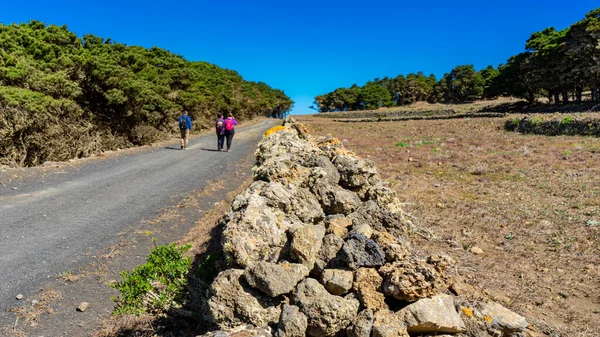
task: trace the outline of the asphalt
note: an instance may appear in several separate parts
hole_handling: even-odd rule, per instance
[[[10,310],[19,306],[62,273],[87,267],[97,253],[119,243],[119,233],[135,230],[146,219],[152,219],[168,206],[178,204],[186,192],[202,189],[211,181],[228,181],[241,178],[227,176],[240,161],[253,153],[265,130],[281,122],[276,120],[263,120],[256,124],[237,128],[231,152],[216,152],[216,136],[208,135],[191,140],[187,151],[181,151],[177,142],[161,147],[152,147],[131,154],[112,156],[103,159],[86,161],[71,168],[60,169],[50,174],[28,176],[22,179],[0,179],[0,327],[5,328],[15,323],[16,314]],[[20,293],[25,297],[20,301],[15,298]]]

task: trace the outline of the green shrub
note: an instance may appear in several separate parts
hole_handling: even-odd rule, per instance
[[[541,117],[535,117],[531,119],[530,118],[530,123],[532,126],[536,126],[542,124],[542,122],[543,122]]]
[[[570,124],[575,120],[570,116],[566,116],[568,117],[563,118],[561,123],[564,124]]]
[[[146,263],[137,267],[132,272],[124,271],[120,274],[124,280],[110,285],[121,292],[119,298],[111,298],[118,304],[112,313],[117,314],[135,314],[165,312],[174,307],[180,307],[186,297],[187,275],[191,267],[191,258],[182,256],[192,245],[177,246],[174,243],[155,247],[149,255]]]

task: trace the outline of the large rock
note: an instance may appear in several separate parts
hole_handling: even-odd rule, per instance
[[[365,309],[359,313],[356,319],[352,325],[346,330],[347,337],[370,337],[373,323],[373,312],[369,309]]]
[[[334,336],[340,331],[346,328],[356,318],[360,304],[355,300],[329,294],[325,288],[316,280],[311,278],[308,278],[298,284],[294,297],[294,301],[308,318],[308,323],[307,336]]]
[[[430,257],[427,262],[413,258],[395,263],[387,264],[379,269],[379,273],[383,276],[384,280],[383,285],[383,292],[398,299],[413,302],[422,298],[431,297],[437,293],[437,289],[443,286],[447,280],[445,272],[447,265],[451,259],[442,257]]]
[[[302,264],[306,266],[310,269],[312,269],[322,246],[322,241],[325,234],[325,227],[321,225],[310,225],[306,226],[302,226],[295,228],[291,231],[291,237],[292,235],[290,250],[291,248],[292,257]]]
[[[348,265],[351,269],[355,270],[361,267],[375,267],[382,266],[385,262],[385,254],[382,248],[374,241],[359,233],[355,233],[350,235],[344,244],[341,251],[341,257]]]
[[[511,311],[499,304],[494,302],[488,302],[486,303],[481,303],[476,307],[475,314],[477,316],[485,319],[487,317],[491,318],[492,328],[501,331],[505,336],[513,333],[525,331],[528,325],[528,323],[525,318]]]
[[[306,333],[307,327],[307,318],[300,310],[297,306],[283,304],[282,311],[276,333],[273,335],[276,337],[304,337]]]
[[[300,188],[293,185],[285,186],[278,182],[273,182],[255,181],[243,192],[238,195],[232,203],[232,211],[242,211],[247,207],[252,205],[253,197],[262,197],[265,205],[269,207],[281,210],[288,216],[298,218],[301,222],[308,223],[316,223],[320,221],[324,218],[324,214],[316,197],[308,190],[304,188]]]
[[[406,327],[402,319],[398,317],[395,313],[389,310],[378,310],[374,315],[374,321],[372,327],[372,337],[409,337]]]
[[[425,298],[418,301],[407,306],[398,312],[397,315],[402,318],[406,324],[408,333],[436,334],[443,333],[460,333],[466,330],[465,325],[456,310],[454,300],[451,296],[442,294],[429,298]]]
[[[306,167],[315,168],[317,167],[323,169],[324,173],[324,179],[327,184],[333,185],[337,185],[339,181],[340,177],[339,173],[337,169],[332,163],[328,157],[324,154],[314,153],[315,152],[302,156],[299,159],[301,164]]]
[[[381,290],[381,286],[383,281],[382,277],[378,274],[377,270],[372,268],[360,268],[354,272],[354,278],[353,289],[356,293],[363,307],[374,311],[375,312],[381,309],[389,309],[385,301],[385,297]]]
[[[340,186],[351,189],[354,188],[360,188],[364,186],[373,184],[379,181],[377,174],[377,171],[373,162],[361,159],[351,154],[340,154],[333,159],[332,162],[337,169],[340,175]]]
[[[337,185],[323,184],[318,184],[312,188],[312,189],[326,214],[349,214],[359,207],[360,203],[360,200],[356,194]]]
[[[353,226],[363,224],[367,224],[375,230],[389,233],[396,237],[405,237],[409,231],[409,224],[402,214],[392,212],[386,208],[379,205],[374,200],[370,200],[362,203],[359,208],[349,215],[347,216],[352,222]]]
[[[343,270],[337,269],[324,269],[321,275],[321,282],[330,293],[334,295],[341,295],[345,294],[352,288],[353,284],[353,275],[352,271]]]
[[[243,284],[241,279],[244,271],[237,269],[230,269],[220,273],[215,279],[211,285],[211,290],[212,296],[208,301],[209,315],[212,321],[222,329],[233,328],[245,324],[251,324],[259,327],[278,322],[281,310],[279,306],[279,301],[265,296]]]
[[[268,207],[260,196],[253,195],[249,205],[242,211],[232,213],[223,231],[222,238],[222,245],[226,260],[230,265],[237,266],[244,268],[260,261],[266,261],[277,262],[287,242],[287,231],[290,227],[301,225],[298,221],[287,217],[283,211]]]
[[[317,137],[314,141],[315,145],[327,156],[328,156],[330,160],[333,160],[336,156],[349,153],[349,151],[345,149],[343,143],[336,138],[329,136],[323,136]]]
[[[299,264],[292,264],[285,262],[278,264],[269,262],[261,261],[247,268],[244,273],[244,277],[250,286],[257,289],[270,296],[274,297],[291,292],[301,280],[308,276],[309,270],[306,266]]]
[[[405,259],[411,255],[409,243],[403,238],[398,238],[386,232],[378,231],[374,231],[371,238],[380,245],[383,249],[385,253],[385,258],[387,262],[392,262],[401,261]]]

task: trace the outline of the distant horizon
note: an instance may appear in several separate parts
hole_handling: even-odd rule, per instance
[[[562,1],[550,0],[541,5],[536,0],[508,1],[501,6],[469,0],[459,3],[435,2],[403,4],[391,1],[374,1],[367,6],[357,1],[307,1],[300,4],[271,1],[248,3],[241,1],[221,3],[184,1],[170,7],[154,5],[139,1],[121,2],[117,0],[108,0],[101,3],[82,3],[72,0],[49,2],[35,0],[25,3],[7,3],[0,15],[2,24],[21,23],[35,20],[60,26],[65,25],[80,37],[88,33],[131,46],[158,47],[182,56],[187,60],[208,62],[237,72],[246,80],[266,83],[271,87],[283,90],[296,104],[290,114],[312,114],[317,112],[308,108],[316,96],[353,84],[362,85],[375,78],[392,77],[420,71],[427,75],[434,74],[438,79],[457,65],[472,64],[478,70],[491,65],[495,67],[524,50],[525,42],[531,34],[549,27],[563,29],[584,18],[585,14],[600,4],[587,0],[583,0],[565,7]]]

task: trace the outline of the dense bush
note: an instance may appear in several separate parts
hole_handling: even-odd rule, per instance
[[[0,25],[0,165],[21,166],[37,165],[47,160],[63,160],[121,147],[147,144],[163,138],[176,131],[175,121],[183,109],[188,110],[197,129],[209,127],[217,113],[232,113],[240,120],[261,116],[282,117],[289,111],[293,103],[281,90],[274,89],[265,84],[246,81],[236,72],[204,62],[189,62],[182,57],[156,47],[149,49],[117,43],[92,35],[79,38],[64,26],[46,25],[36,20],[25,24]]]

